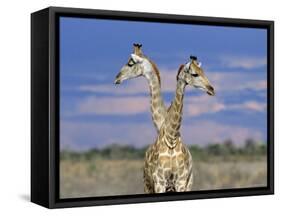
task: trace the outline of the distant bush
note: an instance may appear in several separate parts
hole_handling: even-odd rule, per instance
[[[60,156],[61,154],[61,159],[82,160],[88,160],[104,158],[109,159],[143,159],[146,151],[147,147],[141,148],[136,148],[132,146],[125,146],[116,144],[112,144],[112,145],[106,147],[102,149],[91,149],[87,151],[81,152],[70,150],[62,150]]]
[[[234,145],[231,140],[227,140],[222,143],[215,143],[204,146],[196,145],[187,145],[191,153],[193,158],[199,160],[208,160],[209,156],[217,157],[221,157],[228,158],[233,157],[237,158],[245,156],[248,157],[258,157],[266,155],[267,151],[267,144],[258,143],[251,139],[247,139],[244,145],[240,146]],[[81,152],[70,150],[62,150],[60,155],[62,160],[84,160],[107,159],[111,160],[122,159],[143,159],[148,146],[141,148],[137,148],[133,146],[127,146],[121,145],[116,143],[108,146],[102,149],[91,149],[87,151]]]

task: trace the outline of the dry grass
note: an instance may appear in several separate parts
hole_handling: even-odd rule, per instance
[[[142,170],[143,162],[142,160],[112,160],[98,159],[100,160],[85,161],[87,160],[77,161],[65,160],[61,161],[60,170],[61,168],[60,185],[60,198],[66,198],[100,196],[102,196],[136,194],[143,194],[143,183],[142,178],[143,174]],[[266,186],[266,175],[267,171],[266,166],[266,158],[253,161],[247,160],[233,161],[211,160],[207,162],[194,161],[194,181],[193,190],[209,190],[227,188],[242,188],[249,187]]]
[[[138,160],[98,160],[90,162],[84,161],[75,162],[66,160],[66,161],[61,162],[61,177],[60,175],[61,195],[60,193],[61,198],[79,197],[100,196],[118,195],[127,194],[134,194],[143,192],[142,185],[142,161]]]
[[[233,161],[229,161],[213,162],[215,163],[210,162],[208,163],[204,162],[194,163],[194,179],[193,190],[207,190],[233,188],[259,187],[267,185],[267,174],[266,159],[261,161],[241,161],[237,162]]]

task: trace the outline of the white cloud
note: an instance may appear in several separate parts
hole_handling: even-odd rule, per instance
[[[61,148],[68,148],[84,150],[84,149],[96,147],[104,147],[111,144],[115,143],[127,145],[133,145],[137,147],[141,147],[152,143],[156,138],[156,131],[152,123],[133,123],[121,122],[117,124],[112,123],[98,122],[80,122],[62,121],[61,126]]]
[[[76,106],[73,107],[72,112],[66,113],[65,112],[65,116],[90,115],[121,115],[126,116],[133,115],[141,113],[150,113],[150,100],[149,96],[134,96],[126,95],[124,96],[89,96],[76,102]],[[196,95],[190,96],[186,93],[184,101],[184,116],[192,117],[196,117],[205,114],[209,114],[221,112],[221,111],[238,110],[242,112],[261,112],[265,111],[267,107],[266,102],[262,102],[253,100],[249,100],[238,103],[227,104],[224,102],[222,97],[212,97],[203,92],[201,95]],[[188,88],[187,91],[191,91]]]
[[[84,99],[78,103],[77,110],[76,110],[78,114],[92,114],[113,115],[131,115],[139,113],[148,112],[149,110],[149,98],[144,96],[132,97],[99,97],[91,96]]]
[[[82,150],[95,147],[103,147],[115,143],[140,147],[152,144],[156,140],[157,134],[152,124],[153,123],[130,123],[122,122],[117,124],[102,122],[83,123],[79,122],[62,121],[61,126],[61,148],[67,148],[78,149]],[[211,121],[188,122],[188,120],[183,122],[181,130],[182,138],[183,142],[188,145],[193,144],[205,145],[210,143],[221,142],[227,139],[232,139],[235,144],[239,145],[244,143],[247,138],[252,138],[259,141],[263,140],[265,135],[266,134],[261,131],[245,127],[223,124]]]
[[[222,71],[206,71],[206,74],[210,81],[213,86],[218,93],[243,91],[244,90],[262,91],[267,89],[267,80],[257,75],[253,72],[246,72],[236,71],[232,72]],[[83,85],[77,88],[77,90],[82,92],[99,93],[104,93],[108,94],[121,96],[128,95],[133,95],[138,94],[149,93],[149,87],[147,82],[144,77],[140,77],[133,79],[124,81],[122,84],[118,85],[112,84],[114,83],[107,84],[87,85]],[[176,78],[177,70],[173,70],[161,69],[161,93],[174,93],[176,89]],[[192,86],[187,90],[197,91]]]
[[[115,85],[113,82],[109,84],[86,85],[83,85],[78,88],[78,90],[83,92],[100,93],[108,93],[114,95],[130,95],[149,92],[149,89],[147,81],[142,77],[136,79],[127,80],[122,83],[123,84]]]
[[[143,77],[137,77],[139,78],[135,78],[128,80],[124,81],[122,84],[116,85],[113,82],[109,84],[86,85],[83,85],[77,88],[78,91],[96,93],[108,93],[114,95],[131,95],[143,93],[149,93],[149,86],[147,80]],[[167,93],[174,92],[176,88],[176,77],[177,71],[168,70],[166,69],[162,69],[161,72],[161,88],[162,92]]]
[[[224,67],[232,68],[236,68],[251,69],[258,68],[266,65],[267,64],[267,60],[266,57],[261,57],[243,56],[235,56],[225,55],[220,58],[221,62]]]
[[[256,140],[260,141],[264,139],[265,133],[264,134],[260,131],[254,129],[241,126],[237,126],[218,123],[213,121],[203,121],[193,122],[189,124],[187,119],[187,123],[183,125],[182,130],[183,139],[186,144],[194,144],[205,145],[209,143],[223,142],[224,140],[231,139],[235,144],[239,145],[244,144],[245,140],[249,138],[252,138]]]
[[[228,109],[233,109],[233,110],[237,109],[242,110],[247,110],[251,111],[262,112],[266,110],[267,106],[267,104],[266,103],[262,103],[255,101],[246,101],[246,102],[239,104],[235,104],[229,105]]]
[[[184,115],[188,116],[189,117],[194,117],[199,116],[203,114],[210,114],[219,112],[223,111],[238,110],[242,112],[249,112],[247,111],[256,112],[262,112],[266,110],[267,106],[265,102],[260,102],[252,100],[247,101],[239,103],[231,104],[227,104],[222,101],[218,98],[214,97],[211,97],[205,94],[201,96],[197,96],[187,97],[185,100],[184,111]]]
[[[244,87],[244,89],[248,89],[259,90],[266,90],[267,88],[267,81],[265,80],[258,80],[256,81],[252,81],[247,83]]]
[[[267,81],[263,78],[255,76],[257,75],[253,72],[245,72],[237,71],[233,72],[229,72],[211,71],[213,72],[208,73],[210,77],[212,83],[217,92],[221,93],[226,92],[236,92],[245,90],[262,91],[266,91],[267,87]]]
[[[148,95],[142,96],[137,96],[123,95],[121,96],[89,96],[83,99],[78,100],[72,110],[72,112],[66,113],[65,112],[65,116],[82,115],[125,115],[123,116],[133,115],[141,113],[150,113],[150,98]],[[261,112],[265,111],[267,107],[266,102],[262,102],[253,100],[249,100],[241,102],[242,103],[227,104],[223,101],[223,97],[220,96],[216,97],[217,96],[212,97],[203,92],[201,95],[189,96],[188,92],[187,92],[185,96],[184,103],[184,115],[190,117],[194,117],[199,116],[203,114],[210,114],[228,110],[238,110],[242,112],[252,111],[255,112]],[[190,89],[185,90],[190,91]]]
[[[266,104],[258,101],[250,100],[235,104],[225,104],[224,100],[225,94],[229,95],[246,90],[252,90],[260,94],[260,92],[266,91],[267,83],[263,76],[256,76],[251,72],[230,72],[208,71],[206,73],[212,85],[214,86],[216,94],[213,98],[202,92],[201,96],[189,96],[189,91],[201,91],[188,86],[186,89],[185,103],[184,110],[186,116],[196,117],[202,114],[210,114],[219,112],[225,110],[230,110],[253,111],[258,112],[266,109]],[[76,101],[76,106],[73,107],[72,112],[65,113],[65,115],[95,114],[112,115],[131,115],[139,113],[150,112],[149,97],[149,89],[148,84],[144,77],[124,81],[121,85],[116,85],[112,83],[108,84],[88,85],[80,86],[78,90],[80,91],[94,93],[92,94],[99,93],[109,94],[111,96],[90,96]],[[176,88],[176,76],[177,72],[172,70],[162,69],[161,71],[162,93],[174,93]],[[138,94],[146,94],[141,96],[135,96]]]
[[[208,96],[209,95],[204,94],[200,96],[193,96],[191,97],[187,95],[185,100],[184,111],[184,115],[190,116],[191,117],[200,116],[200,115],[208,113],[208,114],[213,113],[215,113],[221,111],[225,109],[225,107],[224,103],[219,101],[217,98]]]

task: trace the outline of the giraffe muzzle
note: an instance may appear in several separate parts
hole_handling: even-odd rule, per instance
[[[207,85],[207,94],[211,96],[214,96],[215,95],[215,91],[213,87],[209,85],[208,87]]]
[[[114,84],[121,84],[121,81],[117,79],[115,79]]]
[[[121,74],[119,73],[116,77],[114,83],[117,84],[121,84],[122,80],[121,79]]]

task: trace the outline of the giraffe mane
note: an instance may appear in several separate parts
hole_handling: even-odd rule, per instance
[[[181,64],[178,70],[177,75],[177,79],[178,81],[178,77],[180,73],[184,66],[185,65]]]
[[[160,85],[161,85],[160,71],[159,70],[154,62],[147,58],[149,62],[150,62],[157,77]]]
[[[160,85],[161,87],[161,83],[160,72],[158,68],[154,62],[147,57],[142,54],[144,53],[142,53],[140,48],[143,46],[140,44],[134,44],[134,47],[138,49],[134,49],[134,54],[138,55],[138,56],[146,58],[151,64],[154,71],[158,79]]]

